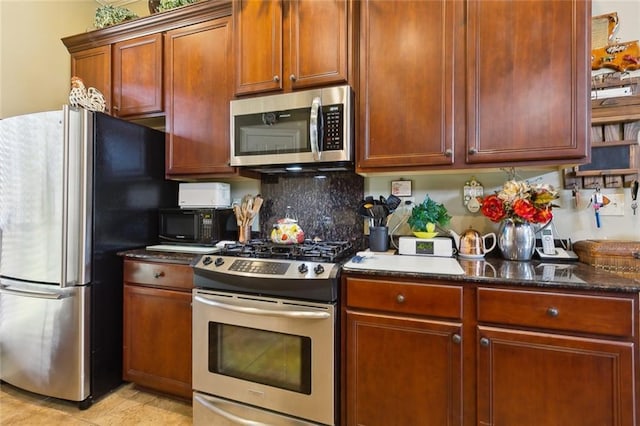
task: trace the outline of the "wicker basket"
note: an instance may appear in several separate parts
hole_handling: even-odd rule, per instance
[[[573,250],[578,256],[580,261],[627,278],[640,279],[640,242],[636,241],[616,240],[584,240],[573,243]]]

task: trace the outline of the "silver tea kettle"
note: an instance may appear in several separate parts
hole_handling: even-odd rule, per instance
[[[471,227],[461,234],[463,235],[458,235],[455,231],[451,230],[449,232],[454,239],[458,250],[458,254],[463,257],[475,257],[480,258],[495,248],[497,241],[496,233],[490,233],[482,235]],[[492,238],[490,247],[487,246],[487,238]]]

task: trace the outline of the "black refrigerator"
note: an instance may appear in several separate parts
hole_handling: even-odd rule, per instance
[[[160,131],[114,118],[105,114],[64,106],[62,110],[23,115],[0,120],[0,379],[17,387],[40,394],[77,402],[80,408],[87,408],[93,400],[122,384],[122,258],[116,253],[125,250],[158,243],[158,208],[177,206],[177,183],[165,179],[165,134]]]

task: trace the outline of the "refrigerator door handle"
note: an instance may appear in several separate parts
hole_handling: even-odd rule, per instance
[[[62,189],[62,216],[61,261],[61,268],[60,287],[68,287],[67,278],[68,256],[68,230],[69,222],[68,218],[69,212],[69,169],[70,167],[69,150],[70,120],[69,105],[63,105],[63,142]]]
[[[44,292],[40,292],[24,290],[19,290],[13,289],[8,286],[0,286],[0,294],[13,295],[17,296],[37,298],[41,299],[45,299],[58,300],[70,297],[70,295],[66,295],[57,293]]]

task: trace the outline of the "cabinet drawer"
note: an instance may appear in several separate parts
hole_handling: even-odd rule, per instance
[[[630,299],[600,296],[591,296],[561,293],[549,293],[530,291],[525,291],[478,288],[478,321],[549,329],[570,331],[617,336],[634,336],[633,318],[634,301]]]
[[[451,318],[462,318],[462,288],[460,287],[431,284],[424,284],[379,280],[371,280],[355,278],[347,278],[346,303],[350,307],[387,311],[397,313],[413,314]]]
[[[160,287],[183,289],[191,290],[193,287],[193,272],[191,267],[187,265],[162,263],[133,261],[124,259],[124,281],[129,283],[149,285]]]

